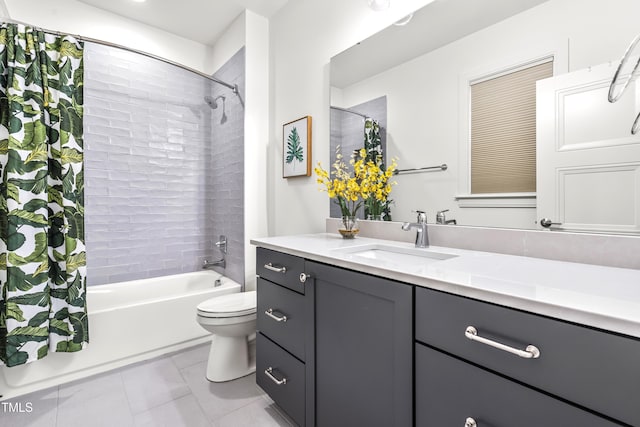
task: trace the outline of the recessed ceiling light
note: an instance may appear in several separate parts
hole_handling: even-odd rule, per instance
[[[146,1],[147,0],[131,0],[134,2],[138,3],[142,3]]]
[[[412,13],[395,22],[393,25],[398,26],[403,26],[408,24],[411,20],[413,16],[413,13]]]
[[[390,6],[390,0],[367,0],[367,4],[372,10],[377,11],[382,11],[388,9]]]

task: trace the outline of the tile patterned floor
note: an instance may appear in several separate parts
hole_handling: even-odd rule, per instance
[[[255,374],[226,383],[211,383],[205,379],[206,362],[209,350],[208,345],[202,345],[176,353],[42,391],[23,396],[9,401],[13,403],[21,402],[24,408],[29,402],[33,408],[31,413],[13,413],[5,411],[0,404],[0,427],[126,427],[130,426],[163,427],[288,427],[296,426],[255,383]]]

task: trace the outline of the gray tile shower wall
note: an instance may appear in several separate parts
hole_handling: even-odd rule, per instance
[[[96,285],[200,270],[204,258],[219,256],[212,246],[218,234],[212,218],[219,193],[214,181],[215,148],[229,143],[214,137],[214,128],[219,126],[203,97],[219,89],[216,84],[179,68],[129,52],[90,43],[85,44],[85,136],[85,194],[88,285]],[[240,139],[238,150],[242,151],[243,120],[232,122]],[[243,68],[235,70],[241,76],[245,73]],[[232,92],[223,87],[230,99]],[[242,217],[242,209],[234,215]]]
[[[226,235],[228,240],[227,264],[224,274],[239,283],[244,283],[244,110],[245,88],[245,49],[241,48],[214,76],[221,80],[238,85],[239,91],[237,96],[224,86],[213,85],[212,97],[225,96],[217,101],[218,108],[211,110],[211,116],[213,144],[211,179],[214,184],[212,189],[214,198],[212,213],[208,219],[216,238],[221,234]]]
[[[336,159],[335,150],[338,145],[341,147],[341,151],[347,164],[353,151],[362,148],[364,143],[364,120],[361,116],[338,110],[332,109],[330,120],[330,144],[331,150],[330,165],[323,165],[326,170],[332,166]],[[348,108],[350,109],[369,116],[378,121],[381,129],[381,144],[383,153],[386,153],[387,106],[386,96],[383,96]],[[339,206],[331,200],[330,217],[341,217],[341,212]],[[359,211],[360,217],[363,217],[364,208]]]

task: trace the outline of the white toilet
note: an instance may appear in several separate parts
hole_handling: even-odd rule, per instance
[[[212,298],[201,303],[197,307],[197,321],[205,329],[213,334],[206,375],[207,379],[214,382],[221,382],[233,380],[255,372],[255,354],[250,354],[249,341],[249,336],[254,334],[256,330],[256,290],[225,295]]]

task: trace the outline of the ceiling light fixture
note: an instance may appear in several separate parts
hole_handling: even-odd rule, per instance
[[[146,0],[131,0],[137,3],[142,3],[146,2]]]
[[[395,22],[393,25],[398,26],[402,26],[406,25],[410,22],[413,17],[413,13],[412,13]]]
[[[372,10],[377,11],[382,11],[388,9],[390,6],[390,0],[367,0],[367,4]]]

